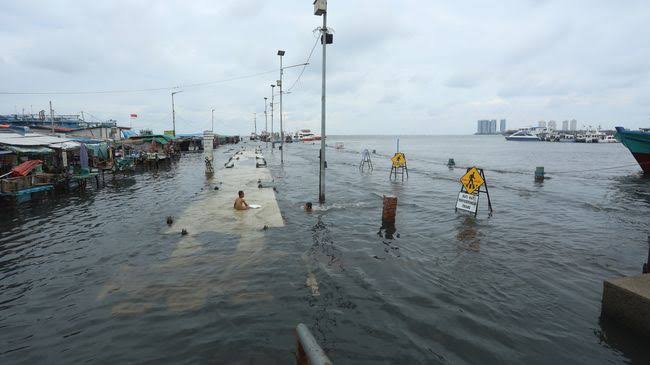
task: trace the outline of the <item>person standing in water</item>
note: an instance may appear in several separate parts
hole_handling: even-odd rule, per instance
[[[249,205],[247,203],[244,199],[244,192],[240,190],[238,193],[238,197],[236,199],[234,203],[234,209],[239,210],[245,210],[249,209]]]

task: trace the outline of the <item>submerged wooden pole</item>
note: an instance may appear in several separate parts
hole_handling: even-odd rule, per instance
[[[395,226],[395,220],[397,204],[397,197],[389,196],[384,196],[383,199],[382,223],[382,226]]]

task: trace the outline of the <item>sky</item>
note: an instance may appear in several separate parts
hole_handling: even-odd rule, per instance
[[[578,125],[641,127],[650,126],[650,4],[646,1],[566,1],[522,0],[503,1],[329,0],[327,21],[334,34],[334,43],[327,46],[327,134],[474,134],[477,119],[507,119],[509,128],[533,126],[540,120],[578,119]],[[284,70],[284,90],[295,84],[283,98],[284,128],[287,132],[305,128],[320,132],[321,104],[322,48],[313,31],[322,25],[322,18],[313,14],[312,0],[110,1],[14,1],[0,1],[0,115],[48,109],[51,100],[56,114],[76,114],[83,110],[87,121],[113,119],[124,125],[161,131],[172,128],[171,91],[183,91],[175,96],[177,133],[199,132],[211,128],[211,112],[214,108],[214,130],[221,134],[250,134],[256,117],[258,131],[265,129],[265,97],[271,98],[271,84],[280,78],[278,49],[286,50],[282,64],[289,66],[306,62],[312,48],[313,54],[300,79],[301,66]],[[279,130],[279,104],[275,104],[274,129]],[[59,92],[92,92],[80,94],[63,94]],[[34,92],[57,94],[11,94]],[[268,130],[272,124],[268,107]],[[139,117],[130,121],[131,112]]]

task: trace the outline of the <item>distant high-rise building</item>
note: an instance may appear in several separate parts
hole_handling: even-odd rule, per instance
[[[477,134],[486,134],[487,126],[487,120],[478,120],[477,125]]]
[[[478,120],[477,125],[477,133],[475,134],[495,134],[497,133],[496,124],[496,120]]]
[[[538,127],[541,128],[546,128],[546,121],[542,120],[538,122]]]
[[[569,122],[568,120],[564,120],[562,123],[562,130],[564,131],[568,131],[569,129]]]
[[[504,133],[506,130],[506,119],[501,119],[500,122],[500,127],[499,131],[502,133]]]
[[[576,131],[577,129],[577,121],[574,119],[573,118],[570,122],[570,130],[572,131]]]
[[[552,120],[548,122],[548,128],[550,129],[555,130],[557,129],[557,125],[556,121]]]

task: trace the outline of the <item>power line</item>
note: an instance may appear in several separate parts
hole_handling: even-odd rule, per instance
[[[119,94],[130,93],[147,92],[166,91],[180,89],[197,88],[222,83],[257,77],[271,73],[278,72],[275,70],[258,73],[224,79],[197,83],[183,84],[171,87],[159,87],[155,88],[133,89],[102,90],[100,91],[50,91],[26,92],[4,91],[0,91],[0,95],[77,95],[100,94]]]
[[[302,69],[300,73],[296,79],[286,92],[290,92],[296,85],[300,79],[309,63],[311,58],[320,38],[320,37],[317,36],[314,44]]]

